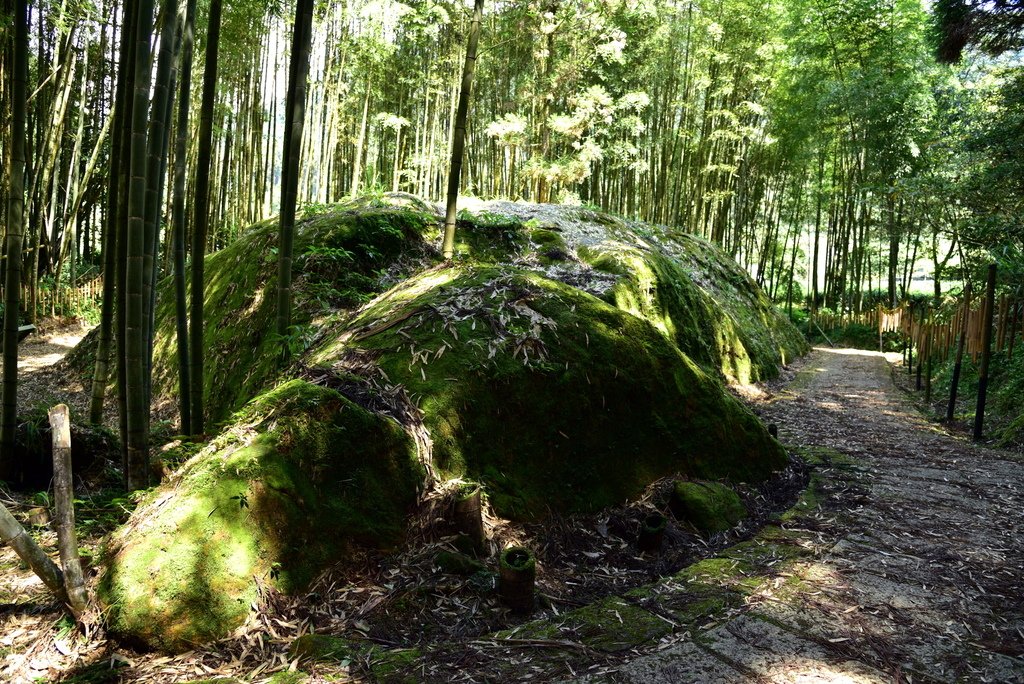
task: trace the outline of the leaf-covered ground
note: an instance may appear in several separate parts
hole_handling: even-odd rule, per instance
[[[53,681],[98,682],[139,681],[182,682],[227,675],[254,682],[305,681],[349,681],[383,670],[415,681],[564,680],[659,682],[1024,682],[1024,560],[1021,530],[1024,469],[1017,454],[977,447],[922,420],[891,381],[889,364],[878,353],[819,349],[752,400],[765,419],[778,423],[781,437],[813,463],[812,484],[797,505],[781,516],[761,515],[768,526],[716,539],[705,553],[695,535],[678,529],[670,546],[679,562],[697,562],[680,571],[665,564],[645,570],[618,542],[637,513],[629,508],[559,526],[510,528],[489,520],[496,542],[529,538],[551,548],[548,576],[541,565],[542,590],[552,598],[534,621],[504,620],[485,599],[475,600],[467,580],[438,573],[429,533],[415,550],[383,562],[380,557],[355,557],[344,580],[328,576],[298,601],[276,597],[230,640],[174,657],[136,653],[99,638],[85,639],[70,628],[40,585],[5,546],[0,551],[0,680],[16,682]],[[297,636],[312,631],[341,633],[374,645],[373,653],[327,662],[300,661],[288,650]],[[132,503],[123,500],[91,499],[80,508],[79,521],[90,521],[82,545],[91,549]],[[448,620],[468,629],[443,641],[417,640],[414,627],[418,619],[435,631]],[[417,618],[418,592],[438,611]],[[586,581],[574,595],[566,585],[575,571]],[[36,533],[52,551],[53,534],[41,529]],[[418,575],[432,577],[430,582],[403,585]],[[418,643],[423,646],[414,653],[394,649]],[[12,501],[23,514],[32,501]],[[562,550],[578,551],[575,561]]]
[[[692,633],[667,637],[653,652],[638,655],[625,664],[600,669],[588,681],[803,682],[1024,682],[1024,539],[1021,534],[1024,470],[1018,455],[979,447],[948,435],[920,418],[890,379],[890,366],[882,355],[870,352],[818,349],[762,398],[764,415],[779,424],[782,439],[819,458],[817,503],[782,525],[811,553],[769,571],[741,571],[748,581],[762,575],[737,611]]]

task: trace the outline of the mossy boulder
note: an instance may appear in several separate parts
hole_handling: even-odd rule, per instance
[[[738,494],[726,485],[718,482],[681,481],[676,482],[671,495],[670,506],[676,518],[690,522],[699,530],[706,533],[715,533],[727,530],[739,523],[748,514]]]
[[[287,592],[305,587],[326,565],[342,558],[353,543],[381,546],[400,540],[406,515],[424,478],[411,438],[393,422],[357,406],[333,390],[295,379],[262,395],[237,415],[228,431],[184,465],[169,482],[149,493],[128,522],[112,539],[110,563],[98,589],[112,631],[130,641],[169,651],[180,651],[225,635],[244,621],[257,597],[261,582]]]
[[[453,263],[439,262],[440,229],[435,215],[420,208],[337,207],[306,216],[296,228],[295,328],[287,341],[273,337],[276,224],[262,223],[207,261],[206,392],[210,424],[227,420],[217,437],[146,498],[116,538],[100,590],[113,632],[150,647],[176,651],[223,636],[245,619],[263,582],[286,592],[298,591],[354,544],[384,547],[397,543],[425,475],[440,480],[457,477],[481,483],[495,512],[508,518],[533,521],[555,512],[590,512],[636,497],[654,479],[676,473],[692,478],[756,483],[786,463],[786,454],[755,416],[723,389],[722,378],[756,379],[801,349],[747,275],[706,243],[583,210],[502,203],[459,216],[463,249]],[[164,283],[158,312],[154,388],[166,398],[173,397],[175,341],[169,283]],[[279,351],[284,342],[292,349],[293,365],[281,366]]]
[[[316,335],[315,322],[334,311],[343,311],[357,307],[417,268],[433,253],[424,236],[436,229],[434,215],[405,208],[367,207],[357,211],[341,205],[307,213],[296,222],[294,244],[292,329],[285,341],[275,336],[278,224],[276,219],[256,224],[230,246],[206,257],[204,309],[205,389],[207,421],[214,424],[228,417],[278,378],[280,345],[285,344],[300,354]],[[167,398],[176,396],[178,379],[173,288],[169,278],[161,283],[156,314],[158,327],[154,348],[154,394]]]
[[[715,381],[649,323],[576,288],[515,267],[467,267],[438,268],[409,279],[377,299],[356,317],[324,335],[324,343],[311,349],[305,363],[344,382],[364,382],[379,388],[398,388],[416,403],[432,444],[432,464],[441,476],[467,478],[485,485],[491,503],[500,514],[517,519],[539,519],[550,511],[591,511],[635,497],[652,480],[679,470],[697,477],[759,481],[784,464],[787,457],[754,416]]]

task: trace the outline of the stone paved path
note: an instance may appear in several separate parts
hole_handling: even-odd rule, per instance
[[[591,669],[582,681],[645,682],[1024,682],[1024,465],[1007,453],[985,449],[946,435],[916,414],[893,382],[884,356],[855,350],[818,350],[802,361],[789,382],[773,389],[763,407],[764,417],[779,424],[781,440],[820,460],[813,495],[765,539],[752,542],[772,557],[754,557],[748,552],[725,554],[735,564],[723,574],[693,572],[656,585],[646,598],[648,610],[664,616],[680,596],[693,596],[695,580],[742,593],[742,604],[663,638],[657,651],[627,654],[620,662]]]

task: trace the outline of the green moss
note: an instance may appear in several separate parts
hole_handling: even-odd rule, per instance
[[[608,241],[576,248],[577,256],[597,270],[623,276],[604,297],[622,309],[649,321],[691,358],[706,369],[734,381],[745,383],[775,377],[779,366],[807,352],[807,344],[796,328],[783,317],[743,270],[712,245],[694,236],[678,233],[659,235],[656,240],[639,238],[644,232],[635,226],[612,229]]]
[[[757,481],[785,463],[785,452],[769,438],[759,421],[645,321],[570,286],[510,268],[453,268],[427,272],[390,291],[310,354],[312,365],[334,368],[340,358],[356,352],[374,360],[390,383],[401,386],[419,405],[433,441],[433,464],[444,476],[470,478],[485,484],[492,504],[501,514],[522,519],[542,517],[548,510],[594,510],[636,496],[651,480],[679,470],[697,476]]]
[[[755,570],[750,564],[743,560],[719,557],[703,560],[686,568],[675,575],[673,580],[698,588],[707,588],[711,590],[724,588],[741,591],[748,587],[751,579],[755,576]]]
[[[555,622],[544,620],[529,623],[513,630],[496,633],[494,638],[499,641],[504,638],[529,639],[564,639],[582,643],[595,650],[612,653],[626,650],[655,641],[671,631],[671,626],[664,620],[641,608],[618,597],[610,597],[584,607],[565,613]]]
[[[780,518],[782,522],[788,522],[818,510],[821,504],[823,495],[822,490],[822,476],[818,473],[812,472],[808,485],[802,493],[795,505],[781,515]]]
[[[623,596],[628,599],[636,602],[642,607],[664,614],[671,615],[673,620],[679,624],[678,631],[705,624],[709,619],[714,620],[721,619],[728,609],[740,606],[743,602],[742,594],[723,587],[699,582],[689,582],[682,586],[675,577],[666,582],[634,589]]]
[[[189,461],[171,482],[153,491],[115,538],[112,560],[99,586],[99,596],[108,609],[108,623],[113,632],[148,646],[176,652],[222,636],[244,620],[257,596],[257,580],[268,582],[285,592],[303,589],[325,565],[342,557],[351,542],[387,547],[402,535],[407,508],[413,503],[423,475],[410,439],[396,424],[363,410],[332,390],[295,379],[262,395],[236,417],[233,439],[223,439]]]
[[[272,675],[267,684],[302,684],[309,680],[309,675],[306,673],[298,671],[292,672],[279,672]]]
[[[290,649],[290,657],[304,660],[348,663],[363,656],[372,646],[366,642],[359,642],[339,637],[321,634],[305,634],[294,640]]]
[[[420,649],[415,648],[375,651],[372,655],[369,665],[369,673],[374,680],[388,684],[415,684],[422,681],[421,674],[415,671],[415,666],[423,655]]]
[[[443,572],[452,574],[463,575],[472,575],[478,572],[486,571],[486,566],[482,563],[462,553],[454,553],[446,551],[440,551],[435,558],[435,563]]]
[[[674,515],[678,518],[689,522],[702,532],[709,533],[721,532],[729,529],[748,515],[738,495],[726,485],[713,482],[687,482],[681,481],[675,483],[670,504]]]
[[[456,230],[455,252],[457,257],[479,262],[492,263],[507,261],[522,254],[529,243],[526,230],[522,222],[517,218],[487,211],[474,213],[463,209],[458,214]]]
[[[257,224],[229,247],[206,257],[205,321],[204,332],[205,365],[204,388],[208,420],[213,423],[224,419],[273,381],[277,377],[280,341],[273,337],[276,308],[278,224],[274,219]],[[350,307],[389,287],[395,274],[384,271],[404,254],[423,255],[426,249],[423,234],[435,221],[434,216],[406,209],[366,209],[356,212],[336,206],[297,221],[294,250],[293,346],[301,350],[311,337],[310,323],[330,306]],[[173,284],[166,278],[159,286],[154,349],[154,392],[169,398],[178,390]]]

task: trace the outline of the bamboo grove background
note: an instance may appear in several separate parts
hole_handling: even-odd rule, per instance
[[[826,3],[813,0],[536,0],[488,3],[464,160],[463,193],[486,197],[586,203],[613,212],[696,232],[727,248],[775,298],[853,314],[874,308],[873,290],[891,307],[908,293],[916,269],[932,271],[935,292],[982,258],[974,255],[1005,237],[1004,220],[1014,205],[997,197],[950,201],[978,156],[965,154],[977,135],[961,122],[972,108],[999,106],[1000,83],[935,64],[928,39],[929,19],[919,3],[908,0]],[[437,201],[443,196],[470,7],[462,3],[349,0],[316,5],[299,204],[327,204],[362,193],[409,192]],[[72,286],[97,274],[104,237],[104,195],[111,162],[110,131],[124,0],[49,0],[30,3],[31,47],[25,256],[28,319],[40,314],[45,283]],[[224,1],[215,108],[207,252],[225,246],[248,225],[278,212],[291,8],[280,2]],[[197,3],[194,73],[202,73],[209,1]],[[193,128],[183,159],[170,155],[170,168],[185,164],[189,197],[194,191],[198,138]],[[161,233],[161,274],[169,271],[172,241],[165,227]],[[193,77],[192,122],[198,121],[200,79]],[[4,30],[4,70],[10,69],[10,30]],[[6,70],[0,110],[10,111]],[[971,222],[980,209],[989,212],[982,230]],[[154,35],[173,13],[160,11]]]

